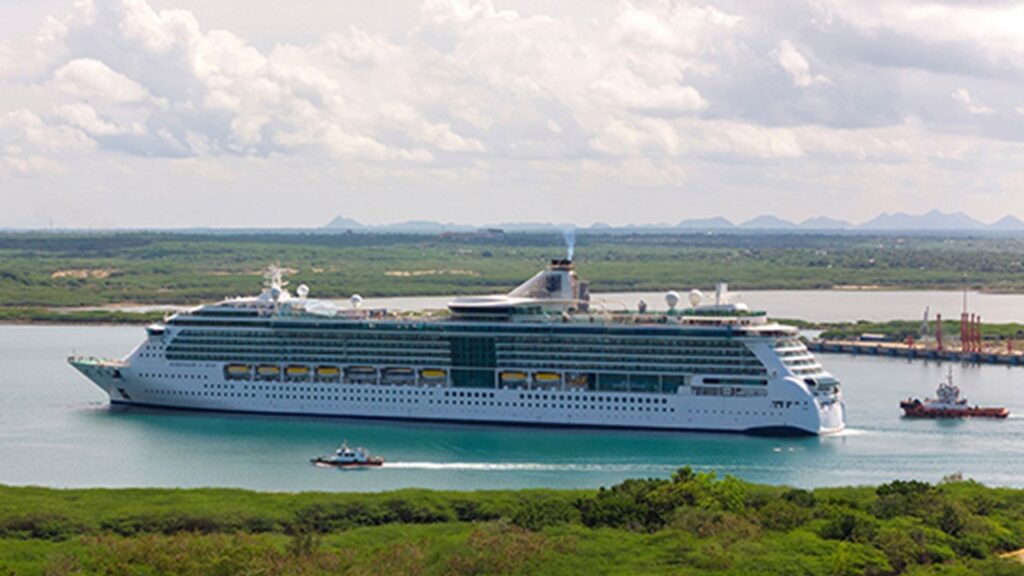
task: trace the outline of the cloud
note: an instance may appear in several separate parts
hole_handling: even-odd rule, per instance
[[[50,84],[53,88],[75,99],[84,100],[98,99],[115,103],[139,102],[145,99],[148,94],[146,89],[136,82],[125,76],[114,71],[102,62],[92,59],[74,59],[55,71]]]
[[[1000,180],[992,189],[1008,188],[1024,155],[1024,118],[1018,90],[1024,74],[1024,42],[1013,30],[1021,12],[1017,4],[894,0],[873,8],[837,0],[790,0],[765,7],[736,3],[713,6],[696,0],[631,0],[613,3],[523,3],[505,9],[487,0],[425,0],[395,19],[370,9],[340,8],[305,36],[293,22],[286,36],[258,10],[241,19],[224,18],[224,8],[164,9],[140,0],[79,0],[67,14],[44,15],[48,2],[21,8],[39,11],[40,26],[22,38],[0,38],[0,156],[5,174],[74,178],[80,169],[121,182],[128,172],[182,174],[176,183],[188,188],[189,166],[200,166],[225,188],[244,181],[254,198],[274,199],[279,189],[299,181],[322,194],[307,202],[371,211],[373,207],[341,199],[367,189],[401,211],[451,211],[449,219],[478,220],[477,212],[500,211],[493,195],[516,193],[531,197],[522,207],[592,210],[594,219],[613,220],[640,203],[603,215],[622,188],[642,189],[666,205],[732,198],[726,209],[756,205],[767,191],[796,211],[808,210],[824,188],[846,191],[850,210],[868,210],[862,198],[886,189],[885,201],[899,196],[900,187],[947,189],[979,157]],[[229,197],[225,190],[209,190],[210,199]],[[228,209],[225,219],[248,218]],[[646,217],[638,206],[632,220]],[[13,10],[0,5],[0,18]]]
[[[35,155],[25,157],[0,155],[0,173],[6,173],[22,177],[32,177],[44,175],[53,175],[66,173],[59,163],[43,156]]]
[[[42,152],[60,153],[65,152],[89,152],[95,150],[96,142],[76,128],[64,124],[48,122],[32,111],[25,109],[21,109],[8,113],[6,118],[0,120],[0,128],[7,128],[13,132],[18,146],[27,146]]]
[[[829,82],[828,78],[820,74],[816,75],[810,74],[810,65],[806,59],[795,47],[789,40],[782,40],[779,44],[776,50],[776,56],[778,63],[789,75],[796,86],[803,87],[807,87],[819,84],[824,84]]]
[[[979,115],[986,115],[995,112],[991,107],[986,106],[974,99],[966,89],[960,88],[951,93],[951,97],[965,108],[970,114]]]
[[[101,136],[110,136],[128,133],[141,133],[145,130],[140,124],[134,124],[126,127],[119,125],[111,120],[102,118],[91,105],[78,103],[80,104],[67,104],[57,107],[54,112],[54,116],[66,122],[71,126],[77,127],[87,134],[94,137]]]

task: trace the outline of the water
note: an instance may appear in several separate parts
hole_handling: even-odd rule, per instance
[[[184,486],[225,486],[280,491],[306,490],[371,491],[415,486],[442,489],[486,489],[532,487],[597,487],[632,477],[666,476],[683,464],[728,473],[753,481],[806,487],[871,483],[911,478],[935,481],[954,471],[992,485],[1024,486],[1024,393],[1024,369],[995,366],[954,366],[954,377],[973,403],[1006,405],[1014,414],[1006,421],[907,421],[899,417],[898,401],[906,396],[931,394],[945,372],[946,365],[880,358],[821,355],[825,364],[844,381],[850,430],[838,436],[821,438],[761,438],[738,435],[435,425],[110,408],[103,393],[65,364],[70,352],[122,356],[142,339],[142,329],[130,327],[0,326],[0,483],[65,487]],[[389,463],[382,469],[341,471],[311,467],[307,459],[330,451],[344,438],[387,457]]]
[[[916,319],[922,317],[925,306],[929,306],[933,319],[936,312],[941,313],[948,319],[958,319],[962,308],[963,293],[956,291],[884,291],[862,290],[767,290],[763,291],[742,291],[734,294],[737,300],[747,303],[752,309],[765,310],[774,318],[792,318],[823,322],[867,320]],[[990,322],[1018,322],[1024,319],[1024,294],[994,294],[970,292],[968,296],[969,309]],[[638,301],[644,300],[652,310],[665,310],[664,292],[594,293],[593,300],[611,310],[636,309]],[[363,307],[409,310],[443,309],[452,298],[447,296],[425,297],[366,298]],[[120,305],[111,308],[140,312],[169,309],[165,306]],[[687,290],[680,290],[684,306],[687,302]],[[338,300],[338,304],[347,308],[348,300]],[[710,302],[714,294],[705,294],[705,302]]]

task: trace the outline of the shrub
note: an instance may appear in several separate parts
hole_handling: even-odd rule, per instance
[[[484,508],[479,501],[471,499],[456,499],[452,501],[451,506],[457,519],[463,522],[492,521],[500,518],[500,514]]]
[[[693,507],[684,507],[676,510],[671,527],[688,532],[702,538],[715,538],[728,543],[757,536],[761,531],[759,526],[742,516],[730,512],[718,510],[710,510]]]
[[[769,502],[758,511],[758,516],[762,525],[771,530],[788,531],[811,520],[811,512],[807,509],[798,505],[787,499],[779,499]]]
[[[450,510],[437,506],[433,506],[427,503],[419,503],[411,501],[405,497],[396,497],[385,500],[382,506],[385,512],[385,518],[390,522],[415,523],[430,523],[449,522],[455,519]]]
[[[865,543],[873,540],[878,528],[878,521],[872,517],[862,512],[849,509],[837,509],[822,527],[819,533],[821,537],[826,539]]]
[[[457,552],[447,560],[447,573],[457,575],[488,574],[533,573],[541,565],[546,555],[553,550],[561,552],[572,551],[572,543],[566,539],[553,539],[504,522],[485,524],[474,530],[467,539],[465,550]]]
[[[27,515],[8,519],[0,523],[0,537],[28,538],[61,541],[84,532],[86,528],[64,516],[60,515],[44,513],[33,513]]]
[[[899,516],[925,516],[932,507],[938,495],[929,483],[914,481],[896,481],[881,485],[875,490],[878,498],[871,506],[872,513],[879,518],[893,518]]]
[[[573,520],[577,515],[576,510],[562,499],[548,497],[528,496],[521,499],[512,516],[511,521],[514,525],[532,531],[539,531],[547,527],[567,523]]]
[[[308,505],[295,511],[294,517],[287,527],[287,531],[291,533],[309,531],[320,533],[327,533],[349,529],[358,526],[367,526],[380,524],[386,521],[380,512],[372,510],[366,504],[357,501],[353,502]]]
[[[795,505],[805,508],[813,508],[816,504],[816,497],[812,492],[800,489],[790,489],[782,494],[782,499]]]
[[[668,518],[668,514],[676,507],[675,503],[666,501],[662,498],[651,498],[656,489],[668,486],[668,482],[661,480],[628,480],[608,489],[601,488],[595,496],[580,499],[577,504],[582,522],[589,527],[607,526],[628,528],[632,530],[647,531],[655,530],[664,525]]]

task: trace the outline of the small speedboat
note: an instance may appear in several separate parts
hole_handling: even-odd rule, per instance
[[[360,447],[353,449],[349,447],[346,440],[339,449],[337,449],[333,455],[325,456],[320,456],[310,460],[315,465],[321,467],[335,467],[340,468],[371,467],[382,466],[384,463],[384,458],[377,456],[372,456],[364,449]]]

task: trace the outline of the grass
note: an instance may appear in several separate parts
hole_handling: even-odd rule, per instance
[[[59,490],[29,487],[0,487],[0,574],[301,574],[694,574],[880,574],[1020,574],[1023,566],[998,554],[1024,546],[1024,490],[990,488],[954,477],[937,485],[899,481],[875,487],[828,488],[809,491],[753,484],[684,468],[667,479],[631,480],[600,490],[447,492],[411,490],[374,494],[302,493],[264,493],[219,489]]]

